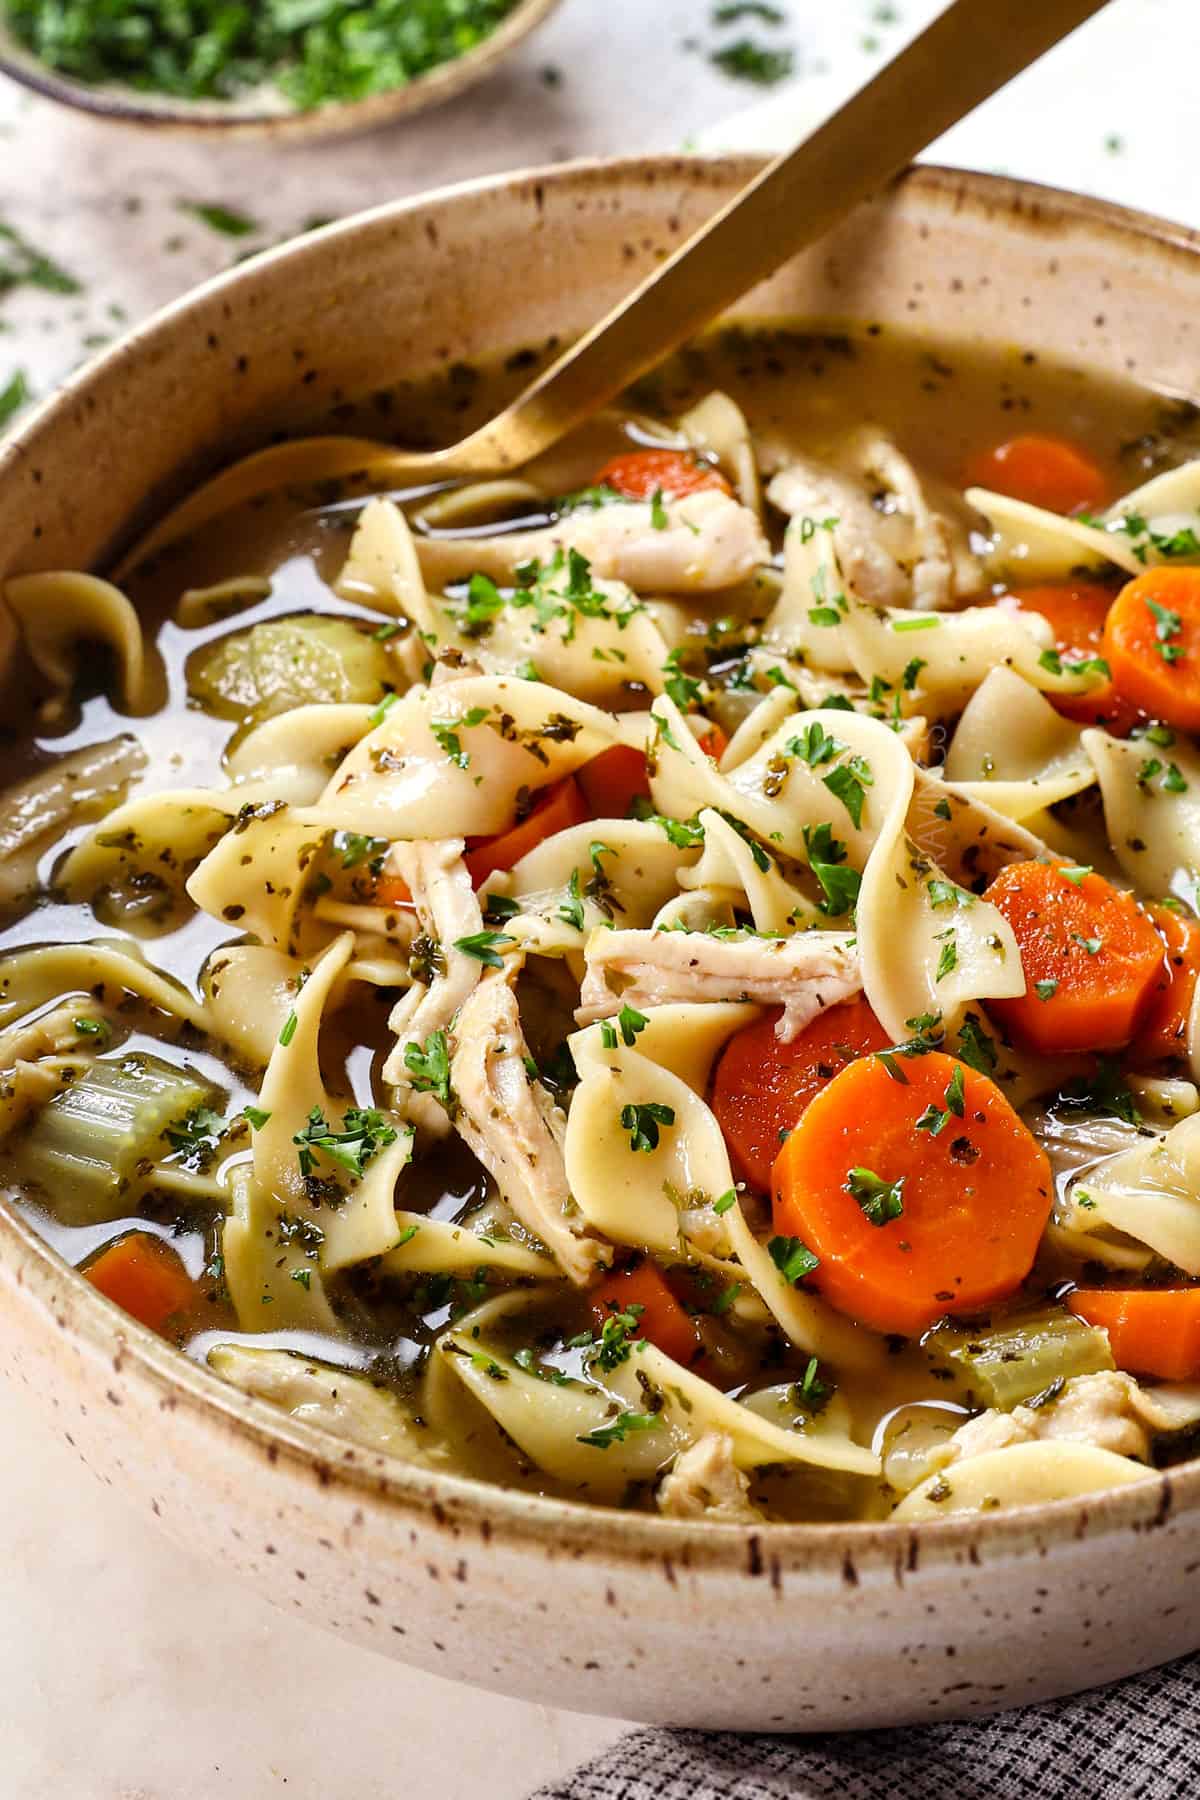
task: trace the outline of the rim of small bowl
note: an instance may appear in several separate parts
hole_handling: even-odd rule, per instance
[[[89,84],[57,71],[19,44],[8,26],[0,21],[0,74],[55,103],[128,128],[231,138],[267,138],[297,142],[370,131],[449,100],[485,78],[557,8],[561,0],[518,0],[513,9],[484,40],[453,59],[437,65],[407,83],[360,99],[300,111],[272,99],[271,90],[255,90],[240,99],[188,101],[119,84]]]
[[[982,1515],[964,1514],[923,1521],[732,1524],[686,1522],[579,1501],[544,1497],[465,1476],[423,1470],[362,1450],[349,1462],[342,1441],[242,1392],[129,1316],[88,1284],[26,1218],[0,1201],[0,1242],[6,1241],[18,1283],[34,1290],[65,1277],[71,1285],[72,1325],[100,1352],[120,1348],[156,1388],[188,1399],[197,1410],[262,1452],[265,1467],[287,1460],[296,1473],[353,1490],[364,1508],[429,1516],[436,1524],[475,1527],[485,1541],[630,1565],[660,1562],[715,1574],[758,1576],[784,1568],[849,1584],[882,1572],[900,1582],[919,1567],[961,1565],[1000,1555],[1040,1554],[1078,1539],[1153,1529],[1200,1503],[1200,1456],[1119,1488]],[[698,183],[728,170],[749,177],[765,159],[732,154],[593,159],[478,178],[371,209],[269,250],[209,280],[151,316],[76,374],[31,413],[0,447],[0,482],[58,410],[71,408],[97,375],[146,348],[202,304],[281,266],[302,260],[319,239],[369,230],[408,212],[450,205],[459,197],[534,185],[592,186],[614,178],[660,184],[666,177]],[[898,176],[893,192],[951,207],[1007,216],[1021,228],[1042,230],[1055,213],[1104,237],[1128,240],[1167,257],[1200,258],[1200,232],[1146,212],[1017,178],[925,164]]]

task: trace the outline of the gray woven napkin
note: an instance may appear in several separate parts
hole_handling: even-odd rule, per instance
[[[1080,1800],[1194,1800],[1200,1793],[1200,1742],[1195,1709],[1200,1690],[1199,1655],[1091,1693],[978,1720],[842,1735],[792,1737],[652,1729],[631,1734],[598,1758],[532,1796],[532,1800],[832,1800]]]

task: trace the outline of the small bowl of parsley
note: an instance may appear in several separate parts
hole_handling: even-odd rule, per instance
[[[202,132],[302,137],[366,130],[441,101],[481,79],[554,8],[558,0],[0,0],[0,71],[51,99],[124,123]]]

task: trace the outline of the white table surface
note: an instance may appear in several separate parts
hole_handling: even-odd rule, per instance
[[[264,1800],[286,1790],[327,1800],[380,1800],[438,1794],[444,1800],[516,1800],[620,1734],[623,1724],[500,1699],[401,1668],[284,1615],[233,1581],[149,1534],[116,1493],[99,1487],[44,1430],[34,1407],[0,1386],[0,1545],[0,1800]],[[785,0],[791,23],[773,33],[754,23],[717,33],[702,0],[571,0],[486,88],[382,136],[300,152],[153,140],[63,113],[0,82],[0,222],[16,227],[81,280],[81,295],[61,298],[31,289],[0,297],[0,391],[17,368],[40,395],[106,337],[242,255],[325,216],[486,172],[594,153],[780,145],[803,131],[938,9],[940,0]],[[1016,173],[1101,194],[1200,224],[1200,190],[1191,140],[1200,20],[1198,0],[1114,0],[1103,15],[934,149],[942,159]],[[706,50],[742,31],[796,47],[798,79],[764,99],[710,67]],[[261,222],[255,235],[233,241],[179,210],[187,201],[233,205]],[[314,1731],[314,1716],[339,1722],[335,1732]]]

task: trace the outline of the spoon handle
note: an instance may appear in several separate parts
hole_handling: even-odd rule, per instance
[[[775,159],[600,322],[591,328],[505,411],[447,455],[458,471],[518,467],[554,442],[718,316],[722,310],[822,235],[857,204],[881,188],[921,150],[1096,12],[1108,0],[954,0],[927,28],[800,144]]]

